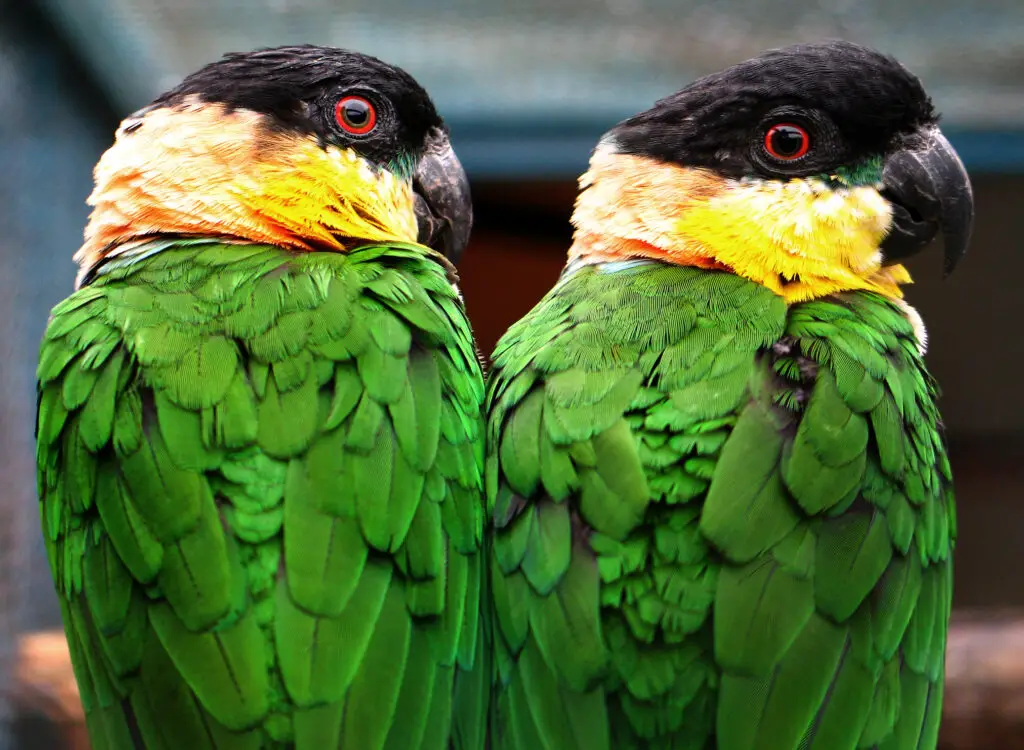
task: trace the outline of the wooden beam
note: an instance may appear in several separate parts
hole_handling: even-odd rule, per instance
[[[979,611],[955,613],[947,646],[946,681],[940,747],[944,750],[1007,750],[1024,746],[1024,611]]]
[[[35,720],[42,719],[53,727],[62,741],[62,746],[51,750],[89,750],[90,746],[84,720],[84,715],[70,660],[69,652],[64,632],[60,630],[27,634],[21,637],[19,644],[19,656],[15,679],[16,686],[10,697],[15,716]],[[26,740],[34,748],[34,736]]]

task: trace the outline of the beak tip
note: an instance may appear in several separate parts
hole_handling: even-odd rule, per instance
[[[958,266],[968,249],[970,240],[970,231],[968,229],[967,234],[954,237],[948,236],[944,237],[943,279],[948,278]]]
[[[950,276],[966,252],[972,235],[974,214],[973,197],[969,176],[952,146],[938,128],[930,128],[924,135],[924,142],[911,149],[900,151],[889,158],[883,174],[884,192],[894,206],[893,227],[883,246],[889,260],[899,260],[915,254],[928,245],[941,231],[944,245],[943,278]]]

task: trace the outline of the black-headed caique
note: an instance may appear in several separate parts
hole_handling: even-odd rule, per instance
[[[338,49],[302,46],[231,55],[208,66],[124,121],[98,166],[77,291],[54,308],[39,362],[38,470],[43,529],[94,750],[440,750],[481,750],[487,710],[480,605],[483,588],[483,380],[451,263],[466,244],[471,224],[468,183],[428,94],[408,74],[374,58]]]
[[[838,41],[776,50],[704,78],[611,129],[595,150],[574,211],[575,239],[556,287],[498,343],[489,390],[487,479],[496,675],[492,727],[496,750],[934,750],[941,711],[955,521],[951,477],[936,407],[936,387],[923,365],[924,328],[899,291],[910,278],[900,261],[943,233],[948,270],[966,249],[973,221],[972,192],[963,166],[937,126],[937,115],[919,80],[889,56]]]

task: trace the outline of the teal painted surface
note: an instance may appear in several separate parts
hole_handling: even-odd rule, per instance
[[[866,43],[893,53],[922,77],[951,124],[970,128],[1020,127],[1024,103],[1024,3],[899,0],[752,0],[526,0],[431,0],[156,0],[38,0],[60,17],[125,107],[136,106],[195,67],[228,51],[288,43],[311,42],[354,48],[399,63],[424,82],[449,116],[501,119],[529,114],[540,124],[551,118],[595,117],[602,122],[639,109],[697,77],[774,46],[839,37]]]
[[[611,125],[700,76],[769,48],[795,42],[840,37],[869,44],[893,53],[923,78],[972,171],[1024,173],[1024,2],[965,4],[951,0],[923,4],[917,0],[611,0],[596,4],[588,0],[530,0],[481,3],[477,0],[345,0],[65,0],[36,0],[50,12],[96,74],[119,111],[129,113],[200,65],[227,52],[288,43],[314,42],[358,49],[403,66],[425,84],[453,129],[466,165],[472,176],[490,178],[565,178],[579,174],[598,135]]]
[[[91,188],[91,168],[112,138],[112,131],[85,90],[80,72],[27,16],[17,17],[0,11],[0,161],[0,679],[2,683],[5,649],[15,630],[59,626],[60,621],[38,525],[34,471],[35,364],[38,346],[51,307],[72,290],[75,269],[71,256],[80,244],[88,209],[84,201]]]

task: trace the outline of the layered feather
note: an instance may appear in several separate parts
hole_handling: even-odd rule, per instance
[[[264,748],[379,750],[483,748],[487,702],[467,687],[487,682],[480,601],[484,591],[482,475],[482,377],[460,301],[442,266],[412,246],[368,246],[349,254],[294,254],[267,246],[247,247],[200,240],[175,243],[120,262],[55,308],[40,355],[38,445],[40,497],[46,541],[92,741],[96,750],[205,748],[258,750]]]
[[[765,287],[724,272],[641,262],[629,266],[585,267],[571,273],[498,343],[489,390],[488,508],[493,537],[491,560],[495,653],[493,732],[498,750],[810,750],[925,750],[936,745],[949,610],[954,523],[951,479],[935,406],[936,388],[925,371],[911,324],[896,303],[864,291],[789,306]]]

